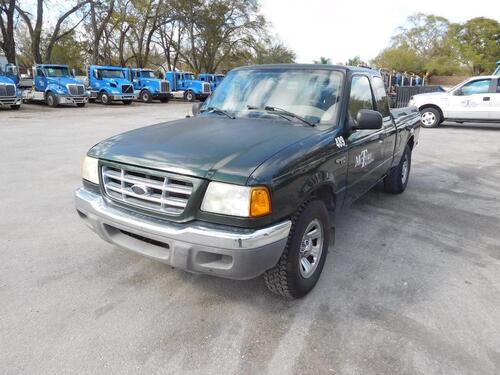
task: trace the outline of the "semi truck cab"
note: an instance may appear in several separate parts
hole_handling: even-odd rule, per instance
[[[115,66],[108,66],[90,65],[87,71],[90,99],[93,100],[97,100],[103,104],[108,105],[115,101],[121,101],[127,105],[131,104],[136,97],[133,84],[128,77],[128,68],[124,68]]]
[[[172,92],[174,98],[182,98],[190,102],[197,100],[204,101],[212,92],[210,83],[198,80],[193,73],[177,71],[166,71],[165,76],[166,80],[169,81]]]
[[[75,78],[67,65],[53,64],[39,64],[32,67],[33,81],[33,88],[23,91],[23,99],[27,101],[37,101],[46,103],[52,107],[56,107],[61,104],[75,104],[79,107],[84,107],[88,101],[88,96],[83,82]]]
[[[149,103],[154,100],[158,100],[165,104],[171,97],[170,85],[168,81],[158,78],[153,70],[147,69],[133,68],[128,70],[128,78],[132,81],[136,97],[144,102]]]

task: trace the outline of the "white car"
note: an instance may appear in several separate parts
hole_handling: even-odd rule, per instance
[[[421,94],[415,95],[410,99],[409,106],[415,106],[420,110],[422,126],[430,128],[436,127],[445,120],[462,123],[465,122],[500,122],[500,76],[479,76],[470,78],[446,92],[441,92]]]

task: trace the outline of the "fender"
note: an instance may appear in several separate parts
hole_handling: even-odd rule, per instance
[[[49,83],[45,89],[45,94],[46,96],[48,92],[52,92],[54,95],[58,96],[62,95],[66,95],[68,94],[67,89],[65,86],[59,84],[53,83]],[[65,92],[61,94],[57,91],[61,91],[61,89]]]

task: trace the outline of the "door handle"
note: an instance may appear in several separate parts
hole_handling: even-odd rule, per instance
[[[483,97],[483,101],[490,101],[490,97]]]

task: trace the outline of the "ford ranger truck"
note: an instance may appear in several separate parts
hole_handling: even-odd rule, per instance
[[[243,67],[231,71],[205,103],[193,104],[193,117],[137,129],[110,138],[92,147],[84,158],[82,166],[83,185],[75,194],[77,212],[84,222],[105,241],[187,271],[234,279],[251,279],[263,274],[270,291],[289,298],[303,297],[315,286],[323,269],[329,246],[333,241],[336,216],[339,210],[364,194],[382,180],[387,193],[398,194],[404,192],[409,181],[412,153],[418,141],[421,117],[415,108],[403,108],[391,112],[382,77],[377,71],[355,67],[292,64]]]
[[[167,103],[171,97],[169,81],[156,78],[154,71],[149,69],[131,68],[133,69],[128,69],[129,79],[133,83],[135,94],[139,100],[146,103],[150,103],[154,100],[158,100],[163,103]]]
[[[88,101],[88,95],[83,82],[73,77],[67,65],[53,64],[37,64],[32,68],[33,76],[33,87],[23,91],[23,99],[26,101],[34,101],[46,103],[49,107],[56,107],[62,104],[73,104],[79,107],[84,107]]]
[[[120,101],[124,104],[129,105],[136,99],[133,83],[128,78],[127,68],[125,68],[114,66],[106,66],[90,65],[87,71],[90,100],[94,101],[98,100],[101,104],[108,105],[113,102]]]
[[[486,123],[491,122],[496,123],[500,121],[500,76],[476,76],[468,79],[446,92],[441,92],[421,94],[412,96],[408,105],[417,107],[421,113],[422,119],[422,126],[428,128],[433,128],[437,127],[444,121],[448,121],[460,123],[467,122],[479,122]]]

